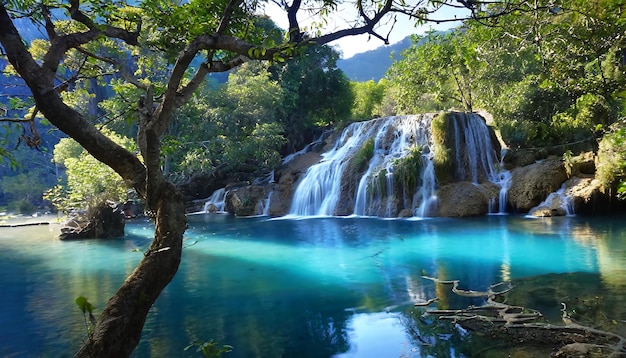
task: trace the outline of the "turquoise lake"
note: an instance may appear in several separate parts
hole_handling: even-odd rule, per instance
[[[421,343],[408,323],[413,312],[426,309],[413,306],[436,296],[440,299],[429,308],[462,308],[469,304],[481,304],[480,299],[463,300],[421,276],[460,280],[462,289],[484,290],[491,284],[506,281],[522,284],[533,279],[555,287],[553,299],[532,300],[533,292],[528,290],[528,299],[544,306],[535,308],[557,315],[563,296],[587,293],[565,292],[583,287],[609,307],[608,316],[619,322],[626,320],[626,217],[593,218],[573,217],[538,219],[509,215],[462,219],[389,220],[359,217],[290,219],[238,218],[227,215],[190,215],[180,271],[154,305],[145,325],[142,339],[133,357],[201,357],[194,349],[184,351],[191,342],[212,340],[235,347],[226,357],[394,357],[465,356],[451,341],[436,349]],[[47,226],[0,228],[0,357],[71,357],[85,337],[85,323],[74,299],[84,295],[95,307],[96,315],[141,258],[151,239],[154,227],[147,220],[129,221],[124,238],[107,240],[58,241]]]

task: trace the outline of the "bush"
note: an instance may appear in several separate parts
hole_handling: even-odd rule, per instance
[[[619,128],[613,132],[605,135],[600,142],[597,157],[596,174],[596,178],[600,180],[605,190],[611,193],[618,188],[618,192],[621,196],[626,191],[626,187],[624,180],[626,177],[626,128]]]

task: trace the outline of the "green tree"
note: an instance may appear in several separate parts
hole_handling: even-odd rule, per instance
[[[352,110],[352,118],[356,120],[365,120],[383,116],[383,109],[382,105],[389,82],[384,79],[382,79],[377,83],[372,80],[361,82],[351,82],[351,87],[355,98]]]
[[[205,87],[194,96],[190,102],[175,114],[177,120],[175,124],[170,126],[164,143],[173,148],[169,149],[171,156],[172,172],[186,175],[204,172],[227,163],[231,170],[248,172],[251,177],[270,170],[280,163],[279,151],[285,142],[280,116],[283,98],[283,90],[276,81],[271,80],[266,65],[261,62],[254,61],[246,63],[230,74],[226,83],[215,88]]]
[[[73,208],[81,208],[107,200],[122,202],[127,199],[127,186],[119,175],[109,167],[98,161],[71,138],[64,138],[54,147],[54,162],[64,167],[67,178],[67,185],[59,184],[61,187],[48,192],[48,199],[52,201],[59,210],[66,211]],[[102,133],[119,145],[132,152],[136,151],[135,145],[130,139],[118,135],[108,130],[103,130]],[[54,193],[63,193],[63,197],[57,197]]]
[[[422,8],[431,2],[424,1],[408,4],[385,0],[353,3],[359,14],[349,28],[327,33],[307,34],[302,28],[297,16],[307,9],[316,9],[321,22],[339,8],[335,1],[278,1],[289,21],[285,42],[276,43],[274,32],[268,33],[265,28],[254,26],[257,12],[265,3],[233,0],[193,0],[177,4],[163,0],[124,1],[102,0],[76,0],[60,1],[8,0],[0,4],[0,43],[9,62],[31,90],[37,108],[47,120],[76,141],[88,152],[116,172],[145,199],[147,208],[156,214],[154,239],[138,266],[109,301],[99,317],[92,337],[80,349],[76,356],[124,357],[131,353],[139,340],[147,314],[159,294],[175,275],[181,259],[183,233],[187,229],[183,196],[161,171],[162,160],[161,139],[173,120],[175,111],[187,102],[204,81],[207,73],[229,71],[250,60],[279,61],[292,56],[311,43],[322,45],[345,36],[369,34],[387,42],[387,37],[379,35],[375,25],[400,13],[409,15],[420,21],[428,21],[431,13]],[[99,77],[114,72],[141,93],[136,102],[137,147],[143,159],[109,139],[81,112],[70,106],[61,93],[72,88],[71,83],[84,75]],[[40,25],[50,44],[39,62],[30,51],[12,21],[24,14]],[[149,75],[137,70],[137,64],[154,58],[165,58],[168,62],[166,81],[154,83]],[[75,54],[80,60],[78,70],[69,74],[66,86],[57,86],[59,79],[68,75],[62,68]],[[477,1],[463,3],[475,13],[481,4]],[[437,7],[457,6],[446,0]]]
[[[424,37],[417,36],[413,37],[414,46],[402,52],[402,60],[394,63],[389,70],[387,76],[397,84],[401,92],[399,101],[400,111],[405,113],[448,109],[454,107],[472,111],[474,103],[474,92],[473,79],[477,70],[483,63],[477,60],[475,44],[467,41],[460,31],[456,30],[450,33],[439,33],[431,32]],[[432,95],[428,101],[423,100]]]
[[[274,64],[270,69],[274,79],[278,81],[284,92],[283,114],[283,124],[290,151],[298,149],[310,142],[312,138],[305,134],[310,133],[311,128],[332,125],[349,119],[354,98],[347,77],[336,65],[340,54],[331,47],[314,45],[305,48],[300,55],[283,63]]]

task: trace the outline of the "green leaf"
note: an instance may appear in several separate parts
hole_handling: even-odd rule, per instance
[[[82,296],[78,296],[80,297],[76,298],[75,302],[84,314],[88,312],[91,316],[93,309],[93,305],[89,302],[88,302],[87,298],[86,298]]]

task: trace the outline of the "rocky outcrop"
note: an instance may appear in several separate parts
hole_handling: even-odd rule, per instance
[[[547,151],[543,149],[535,149],[525,148],[523,149],[508,150],[504,156],[503,161],[505,168],[509,170],[515,168],[527,166],[535,163],[538,161],[545,159],[548,155]]]
[[[270,190],[268,186],[263,186],[252,185],[248,186],[244,186],[235,188],[232,188],[227,192],[225,202],[225,210],[230,213],[234,214],[237,216],[253,216],[262,214],[264,210],[265,200],[266,200]]]
[[[551,193],[559,189],[563,182],[567,181],[567,176],[563,162],[560,158],[551,157],[542,161],[512,170],[512,183],[508,193],[508,201],[510,206],[515,212],[526,213],[531,209],[539,205]]]
[[[124,236],[125,221],[121,204],[109,202],[104,202],[93,208],[89,209],[85,216],[76,215],[71,217],[62,225],[59,239],[64,240],[98,238],[107,238],[120,237]]]
[[[599,180],[592,178],[572,178],[565,183],[565,194],[572,199],[573,206],[576,214],[586,215],[603,214],[610,212],[612,207],[611,196],[605,193]]]
[[[585,152],[573,157],[568,161],[566,161],[566,168],[570,177],[585,177],[594,176],[596,170],[595,163],[595,154],[592,152]]]
[[[452,217],[458,217],[481,216],[488,213],[490,198],[497,198],[499,193],[499,188],[494,184],[488,182],[477,186],[470,182],[457,182],[443,186],[437,191],[438,205],[437,216]]]
[[[272,187],[273,192],[270,203],[269,215],[273,217],[282,216],[286,215],[289,211],[298,181],[310,166],[317,163],[322,159],[320,154],[316,152],[307,152],[294,158],[286,165],[277,170],[275,174],[276,183]]]

